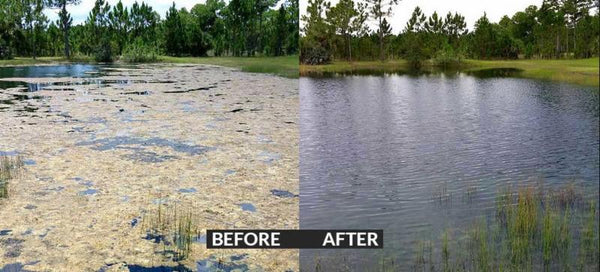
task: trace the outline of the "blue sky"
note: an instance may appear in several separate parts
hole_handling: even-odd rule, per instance
[[[174,0],[176,1],[168,0],[143,0],[148,4],[152,6],[154,10],[160,14],[161,18],[165,17],[166,12],[174,1],[178,9],[184,7],[190,10],[196,3],[204,3],[206,0]],[[68,6],[67,9],[71,14],[74,24],[78,24],[84,22],[94,5],[95,0],[82,0],[80,4],[75,6]],[[58,9],[46,9],[44,12],[52,22],[58,19]],[[130,7],[136,0],[121,0],[125,6]],[[112,6],[116,4],[120,0],[108,0],[107,2]],[[143,1],[137,0],[140,4]]]

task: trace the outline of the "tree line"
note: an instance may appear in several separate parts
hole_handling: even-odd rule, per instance
[[[298,23],[299,24],[298,0],[258,0],[232,0],[227,3],[223,0],[208,0],[203,4],[197,4],[188,11],[184,8],[178,9],[174,3],[167,12],[164,20],[149,4],[136,2],[130,7],[124,6],[121,1],[112,6],[104,0],[97,0],[84,23],[75,25],[66,7],[79,5],[81,0],[0,0],[0,60],[17,56],[31,57],[44,56],[65,56],[69,58],[74,54],[92,56],[98,61],[110,61],[121,55],[145,53],[179,56],[247,56],[266,55],[275,56],[295,54],[298,52],[299,38]],[[43,9],[57,9],[59,17],[55,22],[48,19],[43,13]]]
[[[399,5],[399,0],[365,0],[361,1],[341,0],[334,5],[325,0],[309,0],[306,14],[301,17],[304,25],[300,39],[300,54],[301,62],[307,64],[318,64],[327,63],[333,60],[370,60],[405,59],[415,66],[419,66],[425,60],[431,59],[442,66],[458,62],[462,58],[490,59],[543,58],[587,58],[599,55],[600,40],[599,0],[544,0],[540,7],[532,5],[510,17],[505,15],[496,23],[490,21],[485,13],[476,22],[472,31],[467,28],[465,17],[458,13],[449,13],[444,16],[434,12],[430,15],[424,14],[420,7],[415,8],[409,20],[399,34],[393,34],[388,20],[392,18],[392,7]],[[372,29],[367,25],[373,25]]]

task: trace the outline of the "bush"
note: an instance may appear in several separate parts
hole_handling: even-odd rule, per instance
[[[126,62],[131,63],[156,62],[159,54],[159,52],[155,46],[148,45],[138,40],[133,43],[127,46],[124,50],[121,59]]]
[[[95,61],[100,62],[111,62],[113,61],[112,48],[110,44],[111,43],[104,43],[97,48],[96,49],[94,53],[94,57]]]
[[[328,41],[319,40],[315,38],[309,38],[308,37],[300,39],[300,62],[303,64],[313,65],[326,64],[332,62],[332,51],[330,48]]]
[[[319,46],[315,46],[317,47],[302,48],[300,58],[301,63],[306,64],[313,65],[326,64],[331,62],[331,56],[329,52],[324,48]]]
[[[405,51],[401,54],[408,62],[411,68],[416,70],[420,69],[424,61],[428,59],[430,55],[428,50],[424,44],[426,44],[426,33],[417,33],[409,32],[405,34],[404,43]]]
[[[451,46],[449,46],[444,49],[437,52],[433,58],[433,62],[435,66],[446,68],[455,67],[459,66],[461,62],[462,56],[454,51]]]
[[[10,47],[0,44],[0,59],[12,59],[13,57],[11,52]]]

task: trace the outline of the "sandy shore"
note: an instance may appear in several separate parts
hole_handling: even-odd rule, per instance
[[[233,69],[202,65],[147,65],[138,67],[107,69],[93,79],[69,78],[41,78],[9,79],[33,83],[55,82],[35,92],[26,92],[22,87],[0,91],[0,155],[21,155],[26,164],[20,177],[9,183],[9,198],[0,200],[0,268],[21,266],[32,271],[126,271],[128,267],[172,267],[182,265],[191,270],[209,271],[219,263],[228,267],[254,271],[298,271],[298,250],[207,250],[201,238],[192,245],[191,256],[177,263],[162,253],[164,245],[146,237],[144,218],[162,205],[180,210],[191,211],[201,232],[214,228],[298,228],[298,172],[298,84],[296,80],[261,74],[244,73]]]

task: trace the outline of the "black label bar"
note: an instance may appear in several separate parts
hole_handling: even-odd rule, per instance
[[[314,249],[323,248],[383,248],[383,230],[291,230],[207,230],[207,248],[310,248]]]

